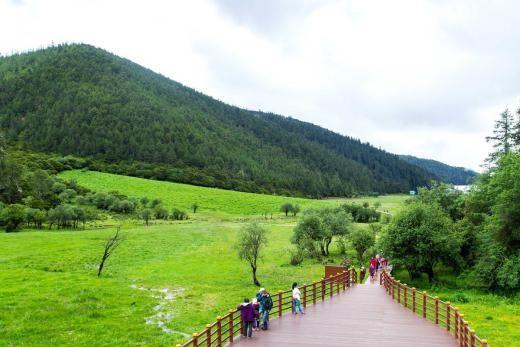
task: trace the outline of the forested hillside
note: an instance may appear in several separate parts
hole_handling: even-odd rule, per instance
[[[436,176],[442,181],[456,185],[465,185],[469,183],[477,174],[476,172],[462,167],[457,167],[451,166],[435,160],[418,158],[413,156],[407,155],[399,155],[400,158],[405,161],[422,168],[427,171]]]
[[[63,45],[42,50],[0,58],[0,130],[4,131],[10,143],[38,151],[72,154],[93,158],[92,169],[142,177],[176,181],[245,191],[310,196],[349,196],[353,194],[374,192],[387,193],[407,191],[425,184],[435,176],[418,167],[400,160],[398,156],[377,149],[352,138],[343,136],[311,124],[276,115],[250,111],[227,105],[124,59],[88,45]]]

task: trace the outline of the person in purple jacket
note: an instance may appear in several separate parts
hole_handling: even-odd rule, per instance
[[[255,318],[253,305],[250,303],[248,298],[245,298],[243,303],[236,308],[241,311],[242,329],[242,334],[243,336],[252,337],[252,335],[253,323]]]

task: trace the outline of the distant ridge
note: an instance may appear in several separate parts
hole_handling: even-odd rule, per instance
[[[461,167],[454,167],[435,160],[418,158],[410,155],[398,155],[402,160],[422,168],[427,171],[436,176],[442,181],[456,185],[468,185],[474,177],[478,175],[475,171]]]
[[[0,128],[6,133],[9,140],[32,150],[70,154],[94,158],[93,169],[122,174],[254,192],[316,197],[345,196],[362,193],[389,193],[404,192],[426,184],[435,176],[421,168],[401,160],[397,156],[347,136],[343,136],[312,124],[273,114],[246,110],[225,104],[120,57],[86,44],[73,44],[56,46],[31,52],[0,58]]]

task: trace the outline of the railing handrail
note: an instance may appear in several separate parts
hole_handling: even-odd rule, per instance
[[[190,339],[182,344],[176,344],[177,347],[221,346],[229,342],[233,342],[234,338],[241,333],[242,324],[240,315],[238,309],[231,309],[225,315],[217,317],[216,321],[207,325],[205,329],[198,333],[194,333]],[[304,308],[319,301],[323,301],[327,298],[332,297],[349,288],[352,284],[356,284],[358,280],[357,272],[354,268],[350,268],[336,274],[327,278],[322,278],[318,281],[314,281],[310,284],[305,284],[299,287],[302,294],[302,298],[301,302]],[[271,294],[273,305],[270,314],[273,318],[280,317],[292,307],[287,305],[292,302],[292,290],[280,290],[276,293]],[[285,295],[290,294],[290,296]]]
[[[386,292],[396,301],[424,318],[432,321],[436,324],[445,327],[448,332],[456,339],[461,347],[489,347],[487,340],[481,338],[476,335],[474,330],[470,328],[469,323],[456,307],[452,306],[450,302],[441,300],[436,296],[431,296],[425,291],[419,291],[414,287],[409,287],[406,283],[402,283],[393,277],[385,270],[380,275],[380,285],[384,285]]]

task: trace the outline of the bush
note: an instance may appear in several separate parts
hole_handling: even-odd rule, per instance
[[[176,208],[175,207],[172,211],[171,215],[171,219],[176,220],[187,220],[188,218],[188,217],[187,213]]]
[[[290,252],[290,264],[294,266],[301,265],[304,260],[304,252],[303,250],[298,248],[297,250],[294,250]]]
[[[359,262],[363,262],[366,251],[372,247],[375,243],[375,237],[374,233],[370,231],[363,228],[357,228],[352,232],[350,238],[353,247],[356,251]]]
[[[6,232],[12,232],[17,230],[20,225],[24,223],[25,219],[25,206],[18,204],[9,205],[1,210],[0,221],[5,227]]]
[[[160,219],[167,220],[169,216],[168,213],[167,209],[165,208],[161,205],[157,205],[154,209],[154,214],[156,219]]]
[[[497,284],[501,287],[507,290],[520,290],[520,256],[515,257],[507,258],[503,264],[499,269],[497,275]]]

